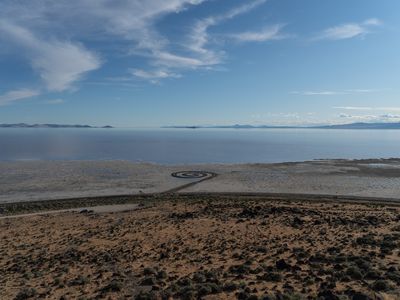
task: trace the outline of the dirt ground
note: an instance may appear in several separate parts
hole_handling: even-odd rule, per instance
[[[268,200],[260,198],[247,198],[209,196],[182,200],[177,196],[155,202],[138,210],[128,212],[98,213],[89,211],[54,214],[0,220],[0,299],[245,299],[400,299],[400,208],[395,206],[307,201]]]

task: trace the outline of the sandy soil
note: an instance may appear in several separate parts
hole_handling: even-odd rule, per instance
[[[180,192],[255,192],[320,194],[365,196],[394,198],[398,199],[400,194],[400,160],[395,158],[390,160],[365,160],[355,161],[333,160],[296,163],[227,165],[219,164],[169,166],[121,161],[90,161],[46,162],[42,161],[26,162],[0,162],[0,203],[10,202],[112,195],[126,194],[157,193],[178,187],[192,181],[188,179],[180,179],[170,176],[172,172],[187,170],[203,170],[215,172],[219,176],[183,190]]]
[[[150,206],[139,211],[111,213],[69,213],[0,220],[0,299],[132,299],[161,299],[170,296],[176,299],[281,299],[305,299],[305,295],[321,299],[400,299],[400,208],[396,207],[345,203],[270,200],[250,198],[211,196],[204,198],[171,196],[166,199],[161,198]]]
[[[132,204],[117,204],[103,205],[86,207],[82,207],[63,209],[57,210],[41,211],[23,214],[18,214],[2,216],[0,215],[0,219],[21,218],[29,217],[34,216],[42,216],[52,214],[69,213],[73,212],[82,213],[101,213],[122,212],[134,210],[138,209],[139,207],[137,203]]]

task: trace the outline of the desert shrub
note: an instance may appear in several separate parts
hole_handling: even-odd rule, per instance
[[[206,281],[206,278],[204,274],[200,272],[198,272],[194,274],[193,277],[193,281],[197,283],[202,283]]]
[[[255,250],[260,253],[266,254],[268,251],[267,247],[263,246],[257,246]]]
[[[206,295],[219,293],[222,291],[222,287],[214,283],[207,283],[200,285],[198,288],[198,295],[200,296],[204,296]]]
[[[281,259],[277,261],[276,264],[276,268],[279,270],[283,270],[287,269],[286,270],[291,268],[292,267],[288,264],[286,262],[284,259]]]
[[[267,272],[261,276],[258,277],[258,279],[266,281],[275,282],[280,282],[282,279],[282,275],[276,272]]]
[[[355,262],[356,265],[361,269],[365,271],[367,271],[371,269],[371,264],[369,260],[371,260],[367,257],[366,259],[362,258],[357,259]]]
[[[190,278],[186,277],[185,278],[181,278],[177,283],[178,285],[184,287],[193,285],[192,284],[192,280]]]
[[[166,279],[168,275],[166,272],[167,271],[162,270],[158,272],[157,275],[157,279]]]
[[[336,263],[344,263],[346,260],[346,256],[342,255],[336,255],[338,256],[334,256],[333,261]]]
[[[251,270],[250,272],[253,274],[258,274],[262,272],[263,270],[263,268],[259,266],[259,267],[256,268]]]
[[[211,288],[212,293],[220,293],[222,290],[222,286],[218,285],[220,284],[214,283],[209,283],[207,284],[209,288]]]
[[[114,280],[113,280],[101,290],[104,292],[117,292],[122,290],[123,286],[123,285],[120,281]]]
[[[397,226],[392,227],[392,231],[400,232],[400,225],[395,225]]]
[[[79,275],[78,277],[70,281],[69,284],[71,286],[84,285],[88,283],[89,281],[90,280],[86,277],[82,275]]]
[[[248,300],[250,297],[251,296],[250,293],[249,293],[245,291],[241,291],[237,293],[236,296],[238,300]]]
[[[155,284],[156,282],[154,278],[154,277],[149,276],[151,277],[146,277],[141,281],[140,285],[145,286],[151,286]]]
[[[204,273],[207,282],[218,282],[218,279],[221,274],[221,272],[222,271],[213,269],[211,270],[205,271]]]
[[[385,235],[383,239],[380,244],[380,246],[381,252],[385,252],[383,251],[389,252],[394,250],[397,248],[398,244],[395,238],[391,235]]]
[[[143,274],[147,276],[150,275],[156,275],[157,273],[155,269],[151,268],[145,268],[143,272]]]
[[[229,292],[230,292],[234,291],[238,289],[238,285],[236,283],[232,282],[230,282],[226,283],[223,287],[223,290]]]
[[[264,300],[275,300],[277,299],[275,295],[271,294],[268,294],[264,295],[259,299]]]
[[[229,268],[229,272],[237,274],[247,274],[249,273],[251,268],[250,266],[246,264],[241,264],[243,265],[236,265],[232,266]]]
[[[361,280],[363,277],[363,276],[359,268],[355,266],[352,266],[347,269],[346,274],[352,278],[353,279],[357,280]]]
[[[33,288],[29,288],[25,287],[16,295],[15,300],[23,300],[31,298],[37,295],[37,291]]]
[[[368,271],[365,276],[366,279],[379,279],[381,277],[381,273],[378,271],[374,269],[373,269],[369,271]]]
[[[386,274],[386,277],[391,280],[395,282],[400,285],[400,272],[393,268],[394,269],[390,268],[389,269]]]
[[[356,243],[359,245],[369,245],[373,246],[377,244],[377,243],[374,238],[374,235],[370,234],[368,234],[361,237],[359,237],[356,239]]]
[[[339,300],[339,297],[330,290],[323,290],[318,293],[318,299],[325,300]]]
[[[284,300],[305,300],[307,299],[304,295],[296,293],[286,293],[282,295],[281,299]]]
[[[158,299],[157,295],[154,292],[150,291],[141,291],[133,298],[136,300],[154,300]]]
[[[196,299],[196,293],[192,286],[184,286],[179,289],[176,294],[178,296],[175,298],[186,300]]]
[[[198,289],[198,294],[201,298],[201,296],[205,296],[211,294],[212,292],[212,288],[207,285],[201,285]]]
[[[379,280],[375,281],[372,285],[372,289],[376,291],[385,291],[389,289],[390,287],[388,283],[386,281],[382,280]]]

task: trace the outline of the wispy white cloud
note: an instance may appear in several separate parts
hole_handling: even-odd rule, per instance
[[[190,69],[199,67],[205,65],[205,63],[199,59],[198,58],[194,58],[182,56],[174,54],[164,51],[155,51],[154,54],[154,60],[153,64],[172,68],[190,68]]]
[[[341,40],[344,39],[348,39],[366,35],[366,34],[370,33],[372,28],[383,24],[379,19],[373,18],[368,19],[361,23],[349,23],[343,24],[329,28],[325,30],[316,37],[316,39]]]
[[[264,28],[260,31],[250,31],[239,33],[231,34],[227,36],[239,42],[263,42],[273,40],[277,40],[286,38],[287,36],[281,33],[281,29],[285,26],[281,24],[275,24],[277,25],[269,26]]]
[[[154,83],[164,78],[176,78],[181,77],[181,73],[188,70],[209,69],[217,65],[222,63],[225,53],[223,50],[218,50],[210,46],[210,36],[208,32],[209,28],[231,19],[237,16],[248,12],[258,6],[266,2],[266,0],[255,0],[227,11],[227,12],[217,15],[210,16],[196,21],[189,34],[184,40],[177,43],[186,50],[185,54],[179,53],[174,53],[168,50],[169,42],[165,40],[155,43],[148,41],[146,46],[141,45],[142,50],[147,47],[148,52],[140,53],[141,49],[135,48],[132,53],[139,54],[149,59],[151,67],[148,71],[144,70],[131,73],[135,76],[142,79],[147,79]],[[152,39],[159,41],[160,39],[153,35]]]
[[[40,92],[36,90],[28,89],[19,89],[17,90],[13,90],[6,93],[2,95],[0,95],[0,106],[11,104],[17,101],[37,96],[41,93]]]
[[[196,54],[200,61],[202,61],[203,65],[212,66],[221,63],[225,53],[222,51],[217,51],[207,47],[210,41],[210,36],[208,31],[210,27],[216,26],[221,23],[229,20],[246,13],[263,4],[267,1],[265,0],[257,0],[250,2],[234,8],[222,14],[207,17],[196,22],[196,23],[193,27],[187,40],[185,43],[186,47],[192,52]]]
[[[375,122],[380,123],[395,122],[399,122],[400,120],[400,115],[396,114],[386,114],[374,115],[370,114],[362,115],[357,115],[349,114],[341,113],[343,114],[339,114],[339,118],[343,120],[348,120],[345,122]]]
[[[0,2],[0,43],[7,43],[11,41],[19,45],[24,51],[22,52],[29,60],[33,68],[38,72],[50,91],[62,91],[69,88],[87,73],[101,67],[101,61],[98,55],[77,41],[83,39],[106,39],[120,42],[127,41],[132,51],[149,57],[153,64],[178,66],[180,65],[199,64],[195,60],[167,52],[169,41],[157,32],[155,25],[160,18],[168,14],[181,12],[191,5],[198,5],[207,0],[121,0],[117,2],[110,0],[87,0],[77,1],[61,0],[57,1],[39,0],[30,1],[21,5],[12,0],[5,0]]]
[[[37,37],[27,29],[21,27],[4,21],[0,23],[0,31],[9,36],[9,40],[14,42],[23,49],[33,68],[38,72],[45,83],[48,90],[53,91],[62,91],[70,88],[72,84],[80,79],[85,73],[99,68],[101,64],[100,60],[97,56],[80,45],[65,41],[49,41],[41,39]]]
[[[366,107],[358,106],[336,106],[338,107],[334,107],[334,109],[348,110],[361,111],[387,111],[391,112],[400,111],[400,107],[370,107],[364,106]]]
[[[309,91],[293,91],[289,94],[308,96],[325,96],[344,95],[361,94],[377,92],[380,90],[372,89],[349,89],[345,90],[329,90]]]
[[[0,43],[18,45],[20,51],[29,61],[34,70],[39,74],[49,91],[63,91],[72,87],[89,73],[101,67],[103,61],[98,53],[90,49],[91,41],[105,41],[118,46],[118,55],[139,56],[144,60],[145,65],[141,62],[141,68],[145,73],[139,72],[133,73],[131,77],[153,81],[155,77],[159,79],[172,77],[190,70],[201,70],[215,68],[224,61],[226,53],[215,44],[209,29],[243,14],[247,13],[265,3],[268,0],[249,0],[224,12],[198,19],[187,25],[190,33],[174,36],[166,36],[159,31],[158,24],[165,16],[184,12],[189,8],[200,5],[210,0],[86,0],[77,1],[63,0],[54,1],[46,0],[32,0],[21,5],[12,0],[2,0],[0,4]],[[277,39],[280,32],[280,25],[275,25],[258,32],[245,32],[234,35],[230,38],[243,42],[262,41]],[[130,68],[138,69],[133,63],[121,72],[125,72]]]
[[[149,80],[152,83],[156,84],[157,82],[158,84],[161,79],[172,78],[180,78],[181,76],[180,74],[174,73],[164,70],[160,69],[156,69],[151,71],[148,71],[140,69],[133,69],[129,72],[134,76],[145,80]]]
[[[308,96],[326,96],[339,95],[343,94],[343,92],[331,91],[293,91],[289,94]]]

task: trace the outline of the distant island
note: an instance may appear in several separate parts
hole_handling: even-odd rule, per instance
[[[360,122],[358,123],[343,124],[329,125],[307,126],[281,126],[259,125],[260,126],[252,125],[242,125],[238,124],[232,125],[228,125],[194,126],[164,126],[163,128],[188,129],[199,129],[203,128],[218,129],[400,129],[400,122],[392,123],[364,123]]]
[[[81,125],[77,124],[75,125],[55,124],[30,124],[22,123],[18,123],[16,124],[0,124],[0,128],[112,128],[114,127],[107,125],[108,126],[97,127],[99,126]]]

